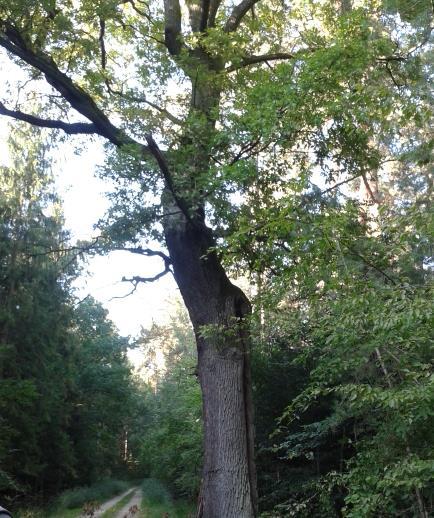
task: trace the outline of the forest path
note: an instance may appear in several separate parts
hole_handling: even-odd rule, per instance
[[[102,504],[94,514],[94,518],[100,518],[103,514],[114,506],[127,495],[137,488],[129,488],[128,490],[108,500]],[[133,496],[135,495],[137,491],[136,491]]]
[[[141,505],[142,499],[142,493],[141,489],[137,489],[133,494],[131,498],[125,506],[116,514],[115,518],[134,518],[139,511]]]

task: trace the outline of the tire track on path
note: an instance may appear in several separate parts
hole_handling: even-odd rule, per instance
[[[95,513],[93,518],[100,518],[104,513],[110,509],[115,505],[127,495],[136,488],[133,487],[118,495],[106,501],[102,504],[101,505]]]
[[[115,518],[134,518],[139,509],[141,505],[142,499],[142,491],[137,488],[132,497],[128,502],[117,514]]]

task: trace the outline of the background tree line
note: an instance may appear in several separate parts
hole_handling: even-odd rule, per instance
[[[0,190],[0,492],[3,500],[29,500],[34,497],[44,500],[73,485],[87,485],[106,477],[124,475],[128,472],[124,446],[125,434],[137,409],[138,388],[126,356],[129,341],[119,335],[101,305],[90,297],[80,302],[72,291],[72,282],[80,273],[77,251],[70,244],[68,233],[64,230],[60,200],[56,194],[46,148],[35,131],[18,127],[10,135],[11,164],[1,168]]]

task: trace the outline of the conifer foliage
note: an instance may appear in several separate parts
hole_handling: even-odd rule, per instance
[[[60,202],[55,193],[46,150],[35,132],[19,127],[10,136],[10,164],[2,167],[0,182],[0,333],[0,493],[3,498],[30,498],[35,495],[46,498],[73,484],[87,484],[123,468],[121,445],[125,425],[131,410],[134,385],[126,356],[127,340],[120,337],[97,302],[89,299],[79,305],[72,291],[71,282],[79,273],[76,252],[70,249],[67,233],[64,229]]]

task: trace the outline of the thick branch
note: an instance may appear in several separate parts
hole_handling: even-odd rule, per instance
[[[226,22],[224,29],[225,32],[232,32],[236,31],[245,15],[259,0],[244,0],[234,8],[232,12]]]
[[[190,25],[192,32],[198,32],[200,31],[203,9],[203,3],[207,3],[208,0],[187,0],[186,3],[188,9],[189,15]]]
[[[199,31],[201,32],[205,31],[208,25],[208,21],[210,9],[210,0],[201,0],[201,13],[200,18]]]
[[[272,53],[264,55],[254,55],[243,58],[240,63],[227,67],[224,71],[232,72],[245,67],[256,64],[270,61],[294,59],[295,55],[290,53],[285,53]]]
[[[367,178],[365,173],[362,173],[362,178],[366,189],[371,199],[372,203],[376,205],[379,204],[379,200],[377,198],[374,194]]]
[[[124,144],[137,144],[137,142],[127,136],[124,132],[113,125],[105,114],[98,107],[90,95],[72,81],[67,75],[60,71],[53,59],[49,56],[39,51],[32,49],[16,30],[12,27],[6,26],[4,32],[0,34],[0,45],[14,55],[18,57],[44,74],[47,81],[53,88],[57,90],[70,105],[81,114],[92,122],[95,128],[95,132],[106,138],[116,146],[120,146]]]
[[[187,205],[183,199],[179,197],[176,191],[173,181],[172,175],[170,171],[169,167],[165,158],[154,139],[153,139],[152,135],[148,134],[145,137],[148,144],[148,149],[155,159],[157,163],[164,178],[167,190],[170,192],[174,200],[179,208],[187,219],[191,220]]]
[[[218,9],[219,8],[221,4],[221,0],[211,0],[210,3],[209,13],[208,20],[208,27],[212,27],[211,28],[215,26],[215,21]]]
[[[66,123],[59,120],[45,119],[29,114],[23,112],[19,110],[11,110],[5,107],[1,101],[0,104],[0,114],[31,124],[35,126],[62,130],[68,134],[99,134],[95,124],[91,123]]]
[[[65,73],[61,72],[52,58],[48,55],[31,47],[14,27],[0,23],[0,27],[4,30],[0,32],[0,45],[8,51],[44,74],[47,82],[62,95],[69,104],[82,115],[91,121],[92,125],[68,125],[59,121],[49,121],[44,125],[70,131],[78,128],[83,131],[93,129],[92,133],[101,135],[118,147],[126,145],[138,146],[145,158],[151,154],[155,159],[163,176],[166,186],[181,211],[190,220],[188,208],[182,197],[178,196],[175,190],[172,177],[165,157],[150,134],[145,136],[149,147],[138,142],[129,136],[122,130],[114,126],[88,93],[73,82]],[[180,27],[181,17],[179,5],[179,0],[165,0],[166,20],[166,28],[174,28],[175,34],[180,33]],[[18,112],[17,114],[24,120],[42,125],[43,119],[31,116]],[[13,116],[13,112],[9,109],[7,115]],[[173,43],[178,37],[173,40],[168,39]]]
[[[107,55],[105,45],[105,20],[101,18],[100,18],[99,22],[100,28],[99,38],[101,57],[101,63],[102,69],[104,69],[105,70],[107,62]]]
[[[181,12],[179,0],[164,0],[165,26],[165,44],[171,55],[178,55],[182,49],[181,36]]]

